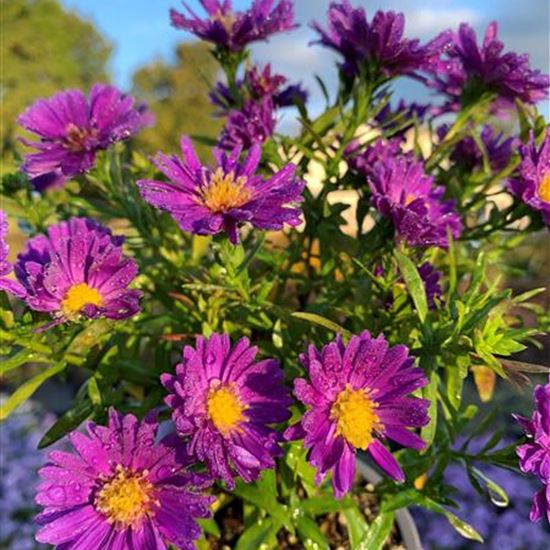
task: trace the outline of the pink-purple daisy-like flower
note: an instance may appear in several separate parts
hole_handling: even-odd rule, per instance
[[[166,550],[170,544],[181,550],[195,549],[194,541],[202,534],[196,519],[210,516],[209,506],[214,499],[201,493],[209,484],[207,477],[187,471],[191,460],[185,448],[172,435],[156,443],[158,424],[152,415],[139,422],[134,415],[123,415],[110,408],[108,426],[100,426],[90,422],[86,425],[87,435],[74,431],[69,438],[76,452],[54,451],[49,454],[49,462],[38,472],[43,480],[37,491],[36,502],[45,508],[35,521],[41,526],[36,536],[37,541],[50,544],[61,550],[116,550],[129,549]]]
[[[528,442],[517,447],[517,452],[520,467],[523,472],[534,475],[542,482],[543,486],[541,490],[535,494],[530,514],[530,520],[534,522],[538,521],[545,515],[550,524],[550,381],[545,386],[539,385],[534,390],[535,409],[530,420],[518,415],[514,416],[526,432]]]
[[[242,12],[233,10],[231,0],[200,0],[201,4],[207,13],[207,19],[200,19],[184,1],[183,4],[189,15],[183,14],[173,9],[169,11],[173,27],[190,32],[202,39],[210,42],[221,48],[234,52],[239,52],[251,43],[264,40],[273,35],[293,29],[297,26],[294,21],[293,3],[289,0],[281,0],[274,6],[274,0],[254,0],[249,10]]]
[[[517,176],[510,180],[510,189],[514,195],[519,198],[533,210],[540,212],[546,224],[550,227],[550,131],[547,132],[539,148],[537,147],[535,139],[532,133],[527,144],[520,147],[521,162],[519,167]]]
[[[498,38],[498,26],[496,22],[488,24],[482,44],[478,45],[475,30],[469,25],[462,22],[457,33],[453,33],[453,43],[447,50],[448,58],[438,64],[429,85],[448,96],[456,109],[466,93],[470,97],[465,99],[473,100],[485,91],[491,91],[504,100],[512,102],[517,99],[529,104],[533,104],[547,97],[550,84],[549,76],[531,68],[528,54],[519,55],[513,52],[504,52],[504,45]]]
[[[8,277],[13,270],[13,265],[8,260],[9,247],[8,246],[6,240],[8,229],[8,222],[7,217],[4,211],[0,209],[0,291],[8,292],[20,298],[24,298],[26,294],[24,287],[17,281],[9,278]]]
[[[239,241],[238,226],[243,223],[249,223],[256,228],[278,230],[285,224],[294,226],[299,225],[301,210],[294,205],[300,202],[304,183],[295,176],[295,165],[288,164],[267,180],[256,172],[261,156],[261,147],[258,143],[252,147],[244,161],[239,163],[240,147],[235,148],[229,155],[214,149],[217,165],[214,169],[201,164],[188,137],[183,136],[181,142],[183,159],[174,155],[169,157],[159,152],[154,160],[155,166],[168,177],[170,181],[142,180],[137,182],[143,196],[149,203],[170,213],[182,230],[201,235],[213,235],[225,231],[234,245]]]
[[[49,227],[46,235],[38,235],[28,240],[24,251],[18,256],[15,268],[17,278],[26,290],[26,302],[33,310],[51,313],[56,319],[55,324],[69,320],[75,320],[82,316],[91,318],[100,316],[115,319],[127,318],[139,312],[140,290],[129,290],[128,286],[137,275],[138,269],[134,260],[124,255],[122,249],[123,237],[114,237],[109,229],[92,220],[84,218],[72,218]]]
[[[405,16],[401,13],[377,11],[370,23],[363,8],[353,8],[348,0],[331,3],[328,12],[328,27],[325,31],[319,23],[315,22],[311,25],[321,35],[318,42],[342,55],[344,60],[341,66],[344,73],[353,76],[364,70],[372,77],[390,78],[396,76],[413,74],[418,70],[430,66],[438,60],[445,45],[449,42],[449,38],[443,34],[425,45],[421,45],[419,40],[410,40],[404,37]]]
[[[165,374],[160,379],[170,393],[165,401],[173,412],[172,416],[179,434],[189,439],[188,444],[189,451],[199,460],[206,463],[212,475],[223,480],[230,487],[234,487],[234,476],[239,475],[246,483],[258,478],[262,470],[275,468],[275,458],[283,454],[279,446],[280,435],[271,425],[287,421],[290,416],[289,407],[292,401],[287,388],[283,384],[283,372],[276,359],[255,360],[258,349],[250,344],[248,338],[242,338],[232,347],[228,334],[214,334],[208,339],[198,338],[195,347],[187,346],[183,349],[182,362],[177,365],[175,375]]]
[[[373,339],[367,330],[352,337],[346,346],[340,337],[318,351],[312,344],[300,358],[310,379],[297,378],[294,384],[294,394],[308,409],[298,424],[290,427],[284,434],[287,439],[304,439],[304,445],[309,451],[308,460],[317,469],[316,482],[320,483],[329,471],[333,472],[332,482],[336,497],[340,498],[351,490],[354,479],[356,454],[358,449],[367,451],[375,462],[391,477],[400,482],[404,481],[404,474],[398,462],[381,441],[390,439],[404,446],[419,450],[425,446],[423,440],[408,428],[420,428],[430,421],[427,412],[429,401],[408,395],[428,383],[422,369],[414,366],[414,358],[409,356],[407,347],[402,345],[390,347],[382,334]]]
[[[112,143],[126,139],[143,127],[152,124],[153,118],[143,105],[135,106],[134,98],[109,85],[95,84],[91,89],[89,99],[81,90],[66,90],[58,93],[47,99],[40,99],[18,117],[18,122],[22,127],[38,136],[40,141],[32,141],[21,138],[22,143],[38,151],[27,154],[22,168],[38,191],[42,191],[48,188],[61,186],[72,177],[87,171],[93,167],[97,151],[108,148]]]
[[[365,175],[371,191],[373,204],[382,215],[391,219],[395,227],[397,239],[405,242],[410,246],[416,247],[437,246],[444,248],[448,246],[448,229],[455,239],[459,237],[463,226],[461,218],[455,210],[453,200],[443,200],[444,187],[434,185],[433,177],[425,173],[423,163],[415,158],[412,153],[400,153],[400,139],[394,139],[389,141],[378,140],[363,153],[350,159],[350,166],[355,170]]]

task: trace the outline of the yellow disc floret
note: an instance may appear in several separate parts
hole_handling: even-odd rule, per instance
[[[366,391],[362,389],[354,390],[348,385],[338,396],[336,400],[333,404],[330,413],[330,419],[336,421],[337,429],[336,434],[345,438],[347,442],[357,448],[366,450],[373,439],[373,433],[374,429],[380,427],[380,421],[374,410],[378,407],[376,402],[370,399]]]
[[[226,385],[220,385],[209,390],[207,398],[207,411],[208,417],[217,429],[223,436],[227,436],[230,432],[240,429],[240,424],[244,419],[243,411],[247,408],[241,402],[233,387]]]
[[[149,515],[159,504],[155,497],[154,487],[147,479],[148,474],[147,469],[140,473],[132,472],[118,464],[116,475],[105,483],[97,494],[95,501],[95,508],[105,516],[108,522],[119,528],[137,527],[145,516]]]
[[[545,202],[550,203],[550,172],[546,172],[543,176],[538,186],[537,192],[540,199]]]
[[[67,292],[61,304],[61,309],[64,315],[69,318],[74,317],[79,314],[83,307],[87,305],[92,305],[100,307],[103,303],[103,298],[99,291],[85,283],[80,283],[70,287]]]
[[[247,178],[243,176],[236,178],[233,172],[225,173],[222,168],[218,168],[211,177],[202,190],[200,202],[210,210],[215,213],[222,213],[241,206],[248,202],[252,197],[252,190],[246,186]]]

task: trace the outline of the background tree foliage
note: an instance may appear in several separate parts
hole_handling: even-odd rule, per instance
[[[157,60],[135,72],[133,79],[135,95],[146,101],[157,118],[155,126],[140,133],[137,139],[140,146],[149,152],[160,150],[176,153],[179,149],[179,139],[182,134],[211,138],[215,138],[221,127],[221,120],[213,117],[214,109],[208,98],[208,94],[217,76],[218,66],[209,51],[209,47],[203,43],[182,43],[177,46],[175,64],[170,64],[162,60]],[[204,157],[209,149],[199,145],[197,148],[200,155]]]
[[[0,55],[2,62],[2,79],[0,89],[2,123],[1,127],[2,161],[5,166],[10,167],[15,149],[20,147],[16,142],[17,128],[16,117],[23,109],[39,97],[46,97],[63,88],[78,87],[87,90],[94,81],[108,81],[107,65],[112,47],[95,28],[93,24],[74,13],[63,9],[57,0],[0,0],[0,27],[2,31]]]

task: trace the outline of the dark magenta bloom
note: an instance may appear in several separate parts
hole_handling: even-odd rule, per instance
[[[239,241],[238,226],[246,222],[257,228],[279,230],[286,224],[296,227],[300,222],[301,210],[293,205],[300,202],[304,183],[295,176],[295,165],[288,164],[267,180],[255,173],[261,158],[261,145],[254,144],[243,163],[239,162],[240,147],[235,148],[229,155],[215,149],[217,166],[213,168],[202,165],[195,153],[190,139],[184,136],[181,141],[183,157],[167,156],[159,152],[153,161],[158,168],[170,181],[142,180],[137,182],[143,196],[149,203],[170,213],[182,230],[201,235],[213,235],[225,231],[234,244]]]
[[[184,1],[183,4],[189,15],[183,14],[173,9],[169,11],[173,27],[190,32],[202,39],[210,42],[221,48],[234,52],[239,52],[251,43],[258,41],[265,40],[272,35],[291,30],[297,26],[294,21],[293,3],[289,0],[281,0],[274,6],[274,0],[254,0],[249,10],[243,12],[233,11],[231,0],[200,0],[201,4],[207,13],[207,19],[200,19]]]
[[[283,454],[279,446],[280,435],[271,425],[284,422],[290,417],[289,407],[292,401],[288,390],[283,384],[283,372],[276,359],[255,360],[258,349],[250,344],[248,338],[242,338],[232,347],[228,334],[214,334],[209,338],[197,337],[196,347],[186,346],[183,351],[182,362],[176,366],[176,375],[164,374],[160,379],[169,392],[166,402],[171,409],[177,432],[188,439],[188,450],[199,460],[206,463],[212,475],[224,481],[230,488],[234,487],[234,476],[240,476],[246,483],[258,478],[262,470],[275,468],[275,458]]]
[[[17,278],[26,290],[26,302],[33,310],[51,313],[56,319],[56,323],[77,319],[82,316],[91,318],[101,316],[113,319],[123,319],[134,315],[140,311],[139,303],[140,291],[127,288],[137,274],[138,268],[134,260],[124,255],[122,249],[123,237],[114,237],[109,229],[92,220],[84,218],[72,218],[49,227],[46,235],[38,235],[28,240],[24,251],[18,256],[15,268]]]
[[[436,301],[441,300],[442,290],[440,284],[442,273],[434,268],[434,266],[429,262],[424,262],[418,269],[419,274],[424,284],[428,305],[430,309],[435,308]]]
[[[449,229],[454,239],[459,238],[463,226],[461,218],[455,210],[454,200],[443,200],[444,187],[434,185],[433,177],[425,173],[423,163],[410,154],[393,157],[389,154],[384,154],[374,165],[367,176],[367,180],[372,193],[373,204],[383,216],[391,218],[396,230],[396,238],[414,247],[438,246],[444,248],[448,246],[447,232]]]
[[[140,422],[131,414],[124,416],[110,408],[108,426],[100,426],[90,422],[86,426],[87,434],[72,432],[69,438],[76,452],[53,451],[49,455],[49,461],[39,472],[44,482],[38,487],[36,502],[45,508],[35,521],[41,526],[36,536],[37,541],[50,544],[61,550],[116,550],[129,549],[166,550],[169,544],[181,550],[193,550],[195,540],[201,536],[201,530],[196,519],[210,517],[209,507],[214,498],[200,493],[210,484],[205,476],[189,472],[186,468],[191,464],[190,456],[173,435],[156,442],[158,424],[151,414]]]
[[[494,21],[487,27],[482,44],[478,44],[475,32],[468,24],[462,22],[457,33],[453,33],[453,42],[451,47],[447,49],[448,59],[438,65],[434,78],[430,85],[450,98],[452,103],[456,106],[460,98],[466,94],[473,95],[474,99],[487,89],[501,98],[512,102],[517,99],[530,104],[534,104],[547,97],[550,84],[549,76],[531,68],[528,54],[519,55],[513,52],[504,52],[504,45],[498,38],[498,25]]]
[[[516,177],[510,180],[510,189],[514,195],[518,197],[533,210],[540,212],[546,224],[550,227],[550,133],[548,130],[541,145],[538,149],[533,135],[531,135],[527,144],[520,147],[521,162]]]
[[[353,8],[348,0],[341,2],[332,2],[328,11],[328,29],[323,29],[319,23],[313,22],[312,27],[321,35],[318,42],[342,55],[344,60],[341,66],[345,74],[352,76],[364,70],[369,74],[388,78],[400,75],[410,75],[437,62],[443,49],[449,41],[449,37],[444,34],[425,45],[421,45],[419,40],[410,40],[404,37],[405,19],[403,13],[377,11],[370,23],[363,8]]]
[[[42,191],[48,188],[61,186],[72,177],[87,171],[93,167],[97,151],[108,148],[112,143],[126,139],[145,126],[152,125],[154,118],[145,109],[143,105],[135,106],[134,98],[109,85],[96,84],[91,88],[89,99],[79,90],[68,90],[59,92],[47,99],[40,99],[18,117],[18,122],[22,127],[38,136],[40,141],[21,140],[24,144],[37,150],[36,153],[27,154],[22,169],[27,175],[36,189]]]
[[[499,171],[505,168],[509,163],[513,153],[518,144],[518,139],[513,137],[505,138],[502,132],[496,133],[493,127],[489,125],[484,125],[479,136],[488,158],[490,168],[495,171]],[[470,171],[483,166],[483,154],[476,140],[473,137],[469,136],[460,141],[455,147],[451,154],[451,160],[458,164],[463,170]],[[438,135],[443,139],[448,130],[448,125],[443,125],[438,128]]]
[[[8,231],[8,222],[7,217],[4,211],[0,209],[0,291],[8,292],[20,298],[24,298],[26,294],[25,288],[17,281],[6,277],[13,272],[13,266],[8,260],[9,247],[6,242],[6,238]]]
[[[340,498],[352,489],[357,448],[367,451],[375,462],[391,477],[400,482],[404,481],[404,474],[398,462],[381,442],[390,439],[406,447],[421,450],[424,446],[423,440],[410,429],[425,426],[429,420],[427,412],[429,401],[408,395],[428,383],[422,369],[414,366],[414,358],[409,356],[407,347],[402,345],[390,347],[382,334],[374,339],[367,330],[352,337],[346,346],[340,337],[319,350],[312,344],[300,358],[310,379],[297,378],[293,389],[297,398],[308,407],[299,423],[287,429],[284,436],[288,439],[304,439],[304,445],[309,451],[308,460],[317,469],[316,482],[320,483],[329,471],[333,472],[332,482],[336,498]]]
[[[530,514],[530,520],[534,522],[538,521],[545,515],[550,524],[550,382],[543,386],[539,385],[534,389],[535,409],[530,420],[517,414],[516,419],[524,429],[528,440],[526,444],[518,446],[517,451],[520,468],[523,472],[531,474],[537,477],[543,485],[542,489],[535,494]]]

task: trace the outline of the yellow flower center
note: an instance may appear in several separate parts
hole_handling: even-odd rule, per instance
[[[550,172],[546,172],[543,176],[538,186],[538,192],[539,198],[545,202],[550,203]]]
[[[337,424],[337,429],[336,434],[344,437],[346,441],[355,447],[366,450],[373,439],[373,433],[374,429],[380,427],[380,422],[379,418],[375,413],[378,404],[369,398],[365,390],[353,390],[348,386],[338,396],[331,409],[330,414],[331,420],[335,420]]]
[[[221,213],[241,206],[247,202],[252,198],[252,192],[246,185],[247,178],[242,176],[235,179],[233,171],[226,174],[219,167],[202,190],[201,203],[214,213]]]
[[[81,128],[70,122],[66,127],[65,147],[70,151],[76,153],[84,151],[86,148],[86,140],[90,137],[97,137],[98,131],[94,129]]]
[[[223,436],[227,436],[232,430],[239,430],[239,425],[244,419],[243,411],[247,408],[241,402],[235,391],[231,386],[224,385],[216,387],[210,389],[207,397],[207,413],[209,418],[217,429]]]
[[[69,288],[61,304],[61,309],[64,315],[69,318],[74,317],[81,311],[83,307],[90,304],[100,307],[103,303],[103,298],[99,291],[85,283],[79,283]]]
[[[146,470],[139,474],[128,470],[118,464],[117,473],[112,479],[106,482],[97,494],[95,501],[95,508],[106,516],[108,522],[120,528],[136,527],[146,515],[150,514],[159,504],[155,497],[154,487],[147,479],[148,471]]]
[[[232,11],[224,14],[220,9],[217,13],[211,16],[211,20],[217,21],[221,23],[221,24],[228,33],[230,33],[233,27],[233,26],[237,19],[236,15]]]

